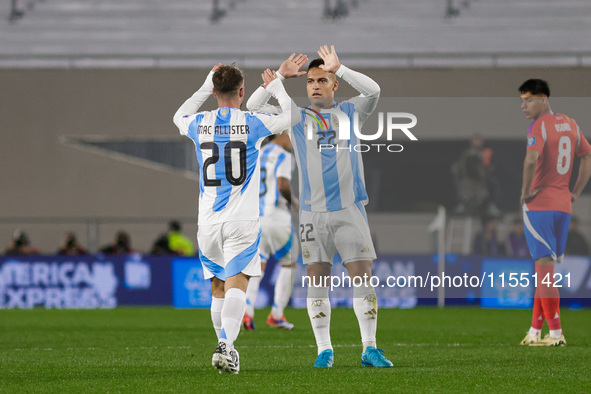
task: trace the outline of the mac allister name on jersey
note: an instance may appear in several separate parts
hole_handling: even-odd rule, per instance
[[[241,125],[197,125],[198,131],[196,132],[200,135],[213,135],[211,134],[220,135],[236,135],[240,134],[242,135],[246,135],[250,134],[249,125]]]

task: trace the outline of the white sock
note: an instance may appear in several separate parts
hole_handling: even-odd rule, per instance
[[[562,333],[562,329],[557,329],[559,330],[551,330],[549,331],[550,337],[556,339],[560,338],[563,334]]]
[[[318,354],[328,349],[332,350],[330,335],[330,323],[331,309],[329,297],[329,287],[309,287],[308,289],[307,308],[311,323],[318,347]]]
[[[368,346],[376,347],[376,341],[378,308],[375,290],[373,287],[361,286],[363,287],[354,287],[353,294],[354,298],[353,303],[353,308],[358,320],[364,352]]]
[[[279,319],[283,317],[285,308],[289,302],[293,287],[293,277],[294,269],[291,267],[286,267],[282,266],[275,285],[274,292],[274,300],[271,312],[272,316],[276,319]]]
[[[220,334],[220,338],[228,340],[233,345],[238,335],[245,310],[245,305],[246,293],[237,288],[232,288],[225,292],[225,299],[221,314],[222,328]]]
[[[260,285],[262,279],[264,274],[260,274],[262,275],[258,277],[252,277],[250,278],[246,292],[246,313],[254,318],[254,309],[259,289]]]
[[[219,342],[221,328],[222,326],[221,313],[224,303],[224,298],[216,298],[212,296],[211,310],[211,317],[214,329],[216,333]]]
[[[536,329],[532,327],[530,327],[528,335],[533,338],[534,337],[538,336],[539,338],[541,335],[541,329]]]

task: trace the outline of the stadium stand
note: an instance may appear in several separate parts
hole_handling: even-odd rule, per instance
[[[585,0],[552,1],[548,0],[509,1],[474,1],[456,18],[445,18],[446,0],[373,0],[359,1],[359,7],[347,6],[349,17],[327,20],[323,2],[315,0],[297,0],[220,1],[219,10],[228,10],[223,16],[213,18],[212,3],[183,0],[158,1],[154,0],[110,0],[88,1],[52,0],[39,3],[34,12],[15,23],[8,23],[9,9],[0,9],[5,15],[0,21],[0,34],[4,43],[0,48],[0,66],[106,66],[149,67],[204,66],[219,58],[237,57],[247,66],[260,66],[280,57],[286,47],[310,51],[326,40],[334,43],[353,65],[376,65],[386,67],[439,66],[443,65],[504,66],[526,64],[569,65],[591,65],[591,42],[585,37],[591,26],[591,3]],[[249,46],[242,45],[244,36],[249,38]],[[219,34],[220,25],[224,27],[224,35]]]
[[[24,225],[42,250],[53,250],[64,231],[76,231],[84,245],[94,252],[120,228],[128,228],[138,250],[147,251],[169,216],[183,217],[189,233],[195,233],[193,204],[194,198],[195,161],[191,143],[180,143],[169,122],[181,89],[189,89],[195,75],[217,62],[237,61],[247,72],[247,90],[251,93],[258,84],[260,68],[281,62],[287,48],[313,54],[321,43],[334,43],[348,66],[370,69],[382,86],[384,111],[392,109],[386,95],[447,97],[507,95],[523,77],[524,70],[514,66],[552,66],[544,71],[555,83],[557,95],[587,97],[585,66],[591,66],[591,44],[585,35],[591,26],[591,4],[586,0],[453,1],[451,6],[461,10],[455,18],[445,18],[447,0],[342,0],[348,11],[346,17],[327,17],[327,9],[334,11],[339,1],[298,0],[218,0],[217,8],[226,12],[213,22],[215,1],[169,0],[46,0],[37,2],[33,10],[10,24],[11,1],[0,2],[0,67],[7,93],[0,106],[7,111],[0,121],[0,128],[21,139],[0,149],[0,153],[13,164],[3,181],[11,186],[0,199],[13,213],[0,219],[0,234],[7,240],[16,227]],[[371,199],[368,211],[373,229],[386,252],[431,252],[431,240],[425,230],[436,208],[426,199],[436,189],[441,203],[451,208],[456,201],[448,168],[464,147],[457,143],[475,130],[443,124],[444,134],[422,117],[420,141],[403,165],[398,157],[367,155],[366,178]],[[483,136],[494,136],[493,149],[512,159],[498,163],[503,193],[500,209],[513,212],[518,181],[514,168],[521,165],[522,153],[518,140],[524,121],[511,100],[503,128],[480,122],[482,115],[470,109],[463,116],[467,123],[480,124]],[[419,180],[433,175],[421,158],[436,155],[443,172],[435,184],[418,185],[404,174],[404,168],[412,168]],[[580,123],[588,125],[588,106],[583,98],[575,114]],[[591,215],[581,203],[582,226],[588,231]],[[13,178],[29,179],[41,179],[33,185],[13,184]],[[173,198],[163,190],[154,191],[153,185],[165,185],[176,192]],[[31,96],[35,99],[36,117],[30,117]],[[42,169],[31,163],[30,156],[46,164]],[[142,203],[127,203],[126,198],[137,195]],[[31,198],[28,205],[18,203],[24,194]],[[160,202],[170,199],[174,202],[164,208]],[[449,102],[436,104],[448,111]],[[88,184],[87,173],[93,173],[92,185]],[[137,105],[137,97],[151,98]],[[78,191],[72,188],[81,182],[85,186]],[[394,222],[406,231],[391,229]],[[396,243],[387,237],[396,231]],[[22,117],[30,119],[23,128]],[[476,93],[471,86],[481,84]],[[464,101],[452,105],[469,105]]]

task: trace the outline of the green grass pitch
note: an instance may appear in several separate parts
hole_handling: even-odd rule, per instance
[[[487,310],[476,308],[438,308],[422,307],[410,310],[380,309],[377,343],[394,364],[394,368],[380,369],[362,367],[360,361],[361,349],[358,326],[353,311],[348,309],[333,309],[331,334],[335,350],[335,366],[330,369],[312,368],[316,353],[313,336],[306,310],[289,309],[286,314],[297,327],[291,332],[268,328],[264,322],[269,310],[258,310],[255,320],[257,331],[241,333],[236,343],[241,359],[240,375],[220,375],[210,364],[216,342],[208,310],[177,310],[170,308],[122,308],[112,310],[0,310],[0,392],[72,392],[77,393],[100,392],[218,392],[422,392],[591,392],[591,310],[562,310],[562,321],[568,345],[562,348],[523,347],[518,345],[530,323],[531,312],[524,310]]]

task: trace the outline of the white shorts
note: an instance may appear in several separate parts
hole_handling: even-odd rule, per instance
[[[289,215],[286,220],[279,221],[272,217],[266,218],[265,217],[261,218],[261,228],[262,232],[260,244],[260,252],[261,260],[265,262],[272,257],[282,265],[291,265],[291,219]]]
[[[355,204],[341,210],[330,212],[317,212],[301,211],[299,233],[303,260],[304,264],[327,262],[332,263],[336,251],[340,254],[343,264],[353,261],[372,260],[377,259],[363,205]]]
[[[209,279],[214,276],[223,281],[241,272],[249,276],[261,276],[261,265],[259,253],[259,246],[261,235],[260,222],[256,221],[235,221],[211,225],[199,225],[197,237],[200,260],[203,266],[205,279]]]

